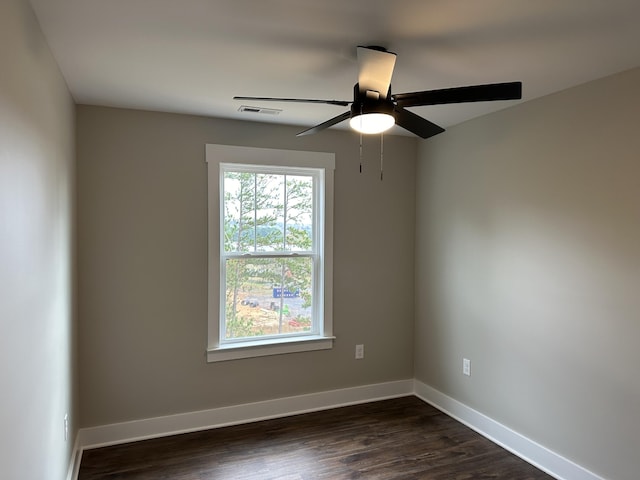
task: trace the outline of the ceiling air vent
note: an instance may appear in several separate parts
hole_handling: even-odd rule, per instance
[[[242,105],[238,111],[242,112],[251,113],[271,115],[278,115],[283,111],[280,109],[278,109],[259,107]]]

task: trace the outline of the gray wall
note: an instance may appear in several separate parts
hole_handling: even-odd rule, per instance
[[[28,3],[17,0],[1,0],[0,5],[0,446],[0,477],[8,479],[62,479],[66,475],[75,436],[73,333],[73,220],[74,106],[63,79],[59,72]],[[69,441],[64,441],[64,416],[68,411],[71,420]]]
[[[416,378],[491,417],[608,479],[637,480],[640,421],[640,260],[640,68],[464,123],[421,145],[417,170],[416,306]],[[462,376],[462,356],[472,360],[472,377]]]
[[[358,174],[358,137],[349,132],[330,130],[314,136],[295,138],[296,128],[182,115],[86,106],[77,106],[78,183],[78,255],[81,425],[86,427],[347,387],[413,378],[413,254],[415,207],[414,177],[418,143],[412,138],[387,136],[385,143],[385,180],[379,181],[379,139],[365,142],[365,174]],[[207,364],[205,358],[207,327],[207,179],[204,152],[206,143],[335,152],[334,317],[335,349]],[[365,343],[366,359],[354,360],[354,344]]]

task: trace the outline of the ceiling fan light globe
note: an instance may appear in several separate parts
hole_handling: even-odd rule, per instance
[[[363,114],[360,114],[351,118],[350,123],[351,128],[363,134],[378,134],[390,129],[395,124],[395,120],[392,115],[384,113],[367,113]]]

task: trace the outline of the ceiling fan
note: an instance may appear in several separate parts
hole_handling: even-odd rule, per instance
[[[460,87],[407,93],[392,94],[390,84],[397,55],[379,46],[357,47],[357,54],[359,70],[358,81],[354,87],[354,97],[353,101],[235,96],[236,100],[268,101],[325,104],[341,106],[351,106],[350,110],[297,134],[297,136],[313,134],[350,118],[350,127],[362,133],[380,133],[390,128],[395,124],[423,138],[428,138],[443,132],[443,128],[404,108],[409,107],[457,103],[522,99],[522,82],[501,83]]]

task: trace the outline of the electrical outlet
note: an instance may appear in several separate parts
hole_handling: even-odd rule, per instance
[[[363,359],[364,357],[364,346],[363,344],[359,344],[355,346],[355,358],[358,359]]]
[[[463,359],[463,374],[469,376],[471,375],[471,363],[470,359],[464,358]]]
[[[65,413],[64,418],[64,440],[66,441],[68,440],[69,430],[69,414],[67,413]]]

